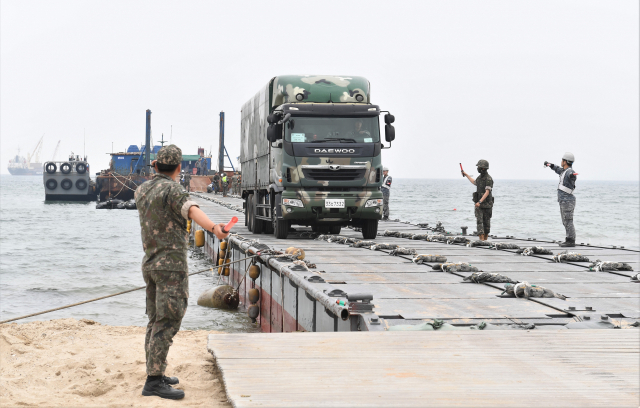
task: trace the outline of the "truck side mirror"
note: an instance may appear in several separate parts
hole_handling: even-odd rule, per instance
[[[385,137],[386,141],[390,143],[391,142],[395,139],[395,128],[390,124],[386,124],[385,127]]]
[[[272,143],[282,138],[282,125],[278,125],[272,124],[268,127],[267,132],[267,138],[270,143]]]
[[[274,114],[270,114],[272,115],[268,115],[267,120],[268,123],[271,124],[277,123],[280,117]]]
[[[394,115],[387,113],[384,118],[386,124],[390,124],[394,123],[395,119]]]

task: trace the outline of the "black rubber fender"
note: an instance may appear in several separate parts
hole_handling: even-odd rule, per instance
[[[57,166],[55,163],[51,162],[50,162],[46,164],[45,167],[46,172],[50,174],[54,174],[57,170]],[[57,185],[57,182],[56,183]]]
[[[78,163],[76,166],[76,172],[79,174],[83,174],[85,173],[87,169],[87,165],[84,163]]]
[[[60,171],[64,174],[69,174],[71,171],[71,165],[67,162],[66,162],[60,165]]]
[[[66,178],[60,182],[60,184],[61,188],[65,190],[69,190],[73,187],[73,183],[70,179]]]
[[[84,190],[87,188],[88,184],[85,179],[78,179],[75,184],[76,188],[79,190]],[[86,169],[85,170],[86,172]]]
[[[56,180],[54,179],[48,179],[45,184],[48,189],[50,190],[54,190],[57,188],[58,184]]]

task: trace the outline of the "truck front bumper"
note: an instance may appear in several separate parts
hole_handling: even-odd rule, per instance
[[[382,204],[378,205],[366,207],[367,201],[374,200],[382,200],[383,197],[381,192],[377,190],[371,191],[349,192],[310,192],[302,190],[285,190],[282,194],[282,200],[281,209],[283,218],[289,220],[299,220],[332,223],[332,222],[343,223],[352,219],[382,219]],[[327,208],[324,201],[328,199],[337,199],[344,200],[344,208]],[[294,204],[302,204],[302,207],[295,205],[287,205],[285,199],[300,200]]]

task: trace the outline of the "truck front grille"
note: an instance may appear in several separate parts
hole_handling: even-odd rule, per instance
[[[341,169],[337,170],[323,169],[308,169],[303,168],[302,170],[305,178],[310,180],[327,181],[349,181],[361,179],[365,176],[366,169]]]

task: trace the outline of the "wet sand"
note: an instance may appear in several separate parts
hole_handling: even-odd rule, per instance
[[[145,379],[144,328],[128,326],[105,326],[89,320],[61,319],[20,324],[15,323],[0,325],[0,407],[33,406],[60,407],[90,407],[173,406],[190,407],[194,406],[229,407],[228,403],[211,355],[207,351],[206,344],[209,331],[180,331],[175,338],[168,357],[168,366],[166,375],[179,377],[181,383],[175,387],[186,391],[185,399],[178,401],[164,400],[157,397],[142,397],[141,392]]]

